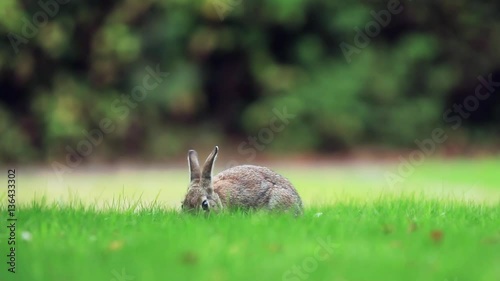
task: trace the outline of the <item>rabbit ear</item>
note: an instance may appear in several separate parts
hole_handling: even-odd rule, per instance
[[[201,176],[199,163],[198,160],[198,155],[196,151],[194,150],[189,150],[188,155],[188,160],[190,176],[190,180],[191,182],[196,181],[200,182],[200,176]]]
[[[204,164],[201,177],[202,185],[204,187],[208,189],[208,191],[213,191],[211,182],[212,180],[212,172],[215,160],[216,160],[219,148],[217,147],[219,146],[215,146],[215,147],[211,154],[209,155]]]

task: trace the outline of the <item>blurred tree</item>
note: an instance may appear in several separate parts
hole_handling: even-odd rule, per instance
[[[268,146],[272,149],[317,151],[350,149],[360,145],[378,145],[396,147],[413,147],[415,139],[428,135],[437,126],[449,127],[442,114],[474,93],[480,75],[500,82],[500,24],[498,3],[464,1],[418,2],[364,1],[360,2],[287,0],[249,1],[214,0],[188,2],[167,0],[87,1],[46,0],[34,1],[3,0],[0,6],[0,86],[0,159],[7,161],[51,160],[66,157],[67,146],[75,147],[106,118],[115,128],[112,133],[103,133],[104,141],[95,146],[95,159],[113,159],[122,155],[151,159],[182,153],[188,145],[205,146],[221,140],[243,140],[268,126],[275,113],[272,109],[286,110],[295,116]],[[486,139],[498,141],[500,130],[500,98],[492,93],[464,122],[465,127],[453,134],[467,135],[465,144]],[[131,100],[138,86],[144,86],[148,67],[170,73],[168,77],[148,89],[143,100]],[[347,58],[340,44],[351,45],[355,50]],[[391,14],[388,7],[394,4],[402,13]]]

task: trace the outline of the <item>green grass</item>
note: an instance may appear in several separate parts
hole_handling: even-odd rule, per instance
[[[391,198],[364,204],[357,202],[346,202],[327,207],[309,208],[302,217],[261,213],[228,213],[209,217],[188,215],[153,207],[134,212],[133,208],[121,211],[89,209],[81,206],[61,207],[46,205],[38,205],[22,208],[20,218],[24,231],[31,232],[31,241],[19,239],[18,252],[17,280],[119,280],[115,275],[123,271],[137,280],[407,280],[497,280],[500,276],[500,235],[499,231],[500,209],[498,205],[488,207],[460,202],[449,202],[404,198]],[[3,269],[0,280],[8,280],[9,275]]]
[[[422,166],[402,184],[390,187],[385,184],[384,172],[394,170],[393,166],[369,165],[353,165],[341,167],[282,167],[277,169],[294,182],[306,205],[305,215],[298,217],[265,213],[226,213],[208,216],[198,216],[178,213],[178,206],[187,187],[185,170],[152,170],[110,171],[99,173],[83,171],[66,176],[62,186],[47,185],[49,174],[42,172],[18,173],[17,274],[7,273],[5,228],[0,232],[1,280],[21,280],[25,281],[94,280],[124,281],[139,280],[364,280],[400,280],[481,281],[500,280],[500,196],[498,169],[499,161],[458,162],[430,162]],[[0,214],[6,214],[6,194],[0,192]]]

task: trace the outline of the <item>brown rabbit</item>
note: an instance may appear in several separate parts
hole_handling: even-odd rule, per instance
[[[221,172],[212,179],[212,171],[218,152],[217,145],[207,159],[201,171],[200,169],[197,152],[191,149],[188,153],[188,161],[190,172],[190,184],[186,195],[182,205],[183,210],[193,210],[216,211],[226,208],[280,210],[284,211],[291,210],[297,215],[302,213],[302,202],[300,197],[294,187],[287,179],[265,167],[249,165],[236,166]]]

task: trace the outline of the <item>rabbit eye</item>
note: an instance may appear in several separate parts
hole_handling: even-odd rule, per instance
[[[209,204],[207,200],[203,200],[202,205],[203,210],[207,211],[209,208]]]

